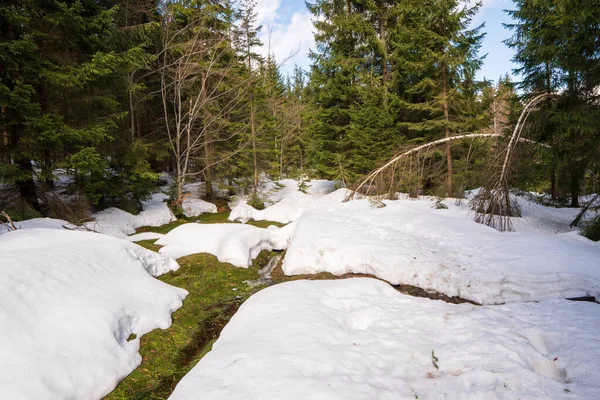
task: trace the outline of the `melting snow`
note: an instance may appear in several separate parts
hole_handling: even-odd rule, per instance
[[[142,360],[138,352],[141,336],[156,328],[168,328],[171,324],[171,313],[180,307],[187,292],[164,283],[151,277],[179,268],[176,262],[124,240],[93,233],[39,229],[29,229],[5,234],[0,241],[0,360],[0,397],[4,399],[52,399],[59,398],[86,399],[101,398],[115,387],[117,383],[137,367]],[[128,341],[130,334],[136,334],[137,338]]]
[[[600,330],[600,308],[597,304],[555,300],[538,303],[519,303],[490,307],[479,307],[467,304],[457,305],[400,294],[387,284],[373,279],[357,278],[337,281],[296,281],[267,288],[250,298],[226,326],[212,349],[177,386],[170,400],[243,398],[248,399],[463,399],[596,399],[600,390],[600,342],[596,333]]]

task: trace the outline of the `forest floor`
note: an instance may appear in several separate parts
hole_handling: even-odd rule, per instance
[[[106,235],[96,235],[64,229],[64,220],[38,219],[21,222],[19,232],[9,232],[0,246],[18,268],[5,267],[15,275],[4,283],[4,302],[14,311],[4,346],[31,349],[31,343],[10,333],[44,325],[44,350],[55,363],[52,371],[36,370],[42,380],[59,370],[78,378],[73,398],[142,399],[236,398],[242,392],[249,398],[306,398],[375,398],[387,393],[400,398],[436,398],[439,392],[460,394],[465,390],[485,396],[559,398],[573,392],[584,398],[595,398],[597,387],[596,333],[600,316],[597,304],[577,304],[563,299],[583,296],[590,301],[599,299],[597,262],[600,248],[568,226],[577,210],[548,208],[520,198],[525,216],[514,221],[518,232],[500,233],[470,221],[467,206],[450,198],[444,211],[432,208],[430,198],[400,199],[375,208],[365,198],[342,204],[344,193],[338,190],[326,195],[302,194],[290,185],[271,194],[273,205],[259,211],[242,203],[197,217],[176,219],[157,194],[148,203],[142,214],[133,216],[114,208],[98,215],[97,223]],[[36,316],[69,309],[73,304],[83,317],[77,320],[56,318],[41,324]],[[63,340],[63,331],[84,332],[93,324],[93,336],[82,335],[78,348],[72,339]],[[47,393],[47,386],[14,384],[18,392]],[[5,363],[6,384],[22,373],[10,363]],[[34,359],[15,366],[31,372],[39,362]],[[228,219],[258,219],[244,225]],[[71,269],[82,272],[78,279],[65,272]],[[127,279],[139,279],[140,285],[131,285]],[[114,268],[127,260],[129,268]],[[28,249],[26,260],[18,249]],[[85,252],[91,246],[97,257]],[[26,307],[39,297],[36,307]]]
[[[146,399],[167,399],[178,382],[192,369],[203,356],[209,352],[222,329],[236,312],[241,304],[253,294],[265,288],[266,284],[248,284],[259,280],[259,272],[277,252],[262,251],[249,268],[238,268],[228,263],[219,262],[215,256],[206,253],[190,255],[177,259],[181,269],[163,275],[156,278],[175,287],[186,289],[189,293],[182,307],[172,315],[173,323],[171,327],[165,330],[157,329],[141,337],[140,353],[142,357],[142,364],[119,384],[105,399],[125,399],[129,400]],[[228,220],[229,211],[211,214],[204,214],[197,218],[181,219],[159,227],[143,227],[138,229],[136,233],[153,232],[165,234],[183,224],[194,221],[205,223],[237,223]],[[274,273],[273,282],[279,283],[289,280],[306,279],[305,276],[286,277],[278,266],[279,273]],[[160,246],[154,244],[155,240],[138,241],[138,245],[157,252]],[[247,223],[259,227],[274,225],[279,227],[285,224],[267,221],[251,221]],[[333,279],[334,275],[327,273],[314,275],[313,279]]]
[[[110,400],[167,399],[177,384],[212,348],[221,331],[245,300],[254,294],[270,285],[299,280],[321,280],[344,279],[359,277],[378,278],[367,274],[345,274],[338,276],[326,272],[288,276],[284,274],[281,267],[282,256],[271,273],[268,283],[260,282],[260,269],[264,268],[271,259],[282,253],[273,251],[262,251],[249,268],[239,268],[227,263],[219,262],[215,256],[206,253],[190,255],[176,259],[181,268],[156,278],[166,283],[187,290],[189,294],[181,308],[173,314],[173,325],[165,330],[154,330],[141,338],[140,353],[142,357],[142,364],[120,383],[105,399]],[[137,233],[152,232],[164,234],[181,225],[192,221],[199,221],[203,223],[237,223],[228,220],[229,211],[210,214],[203,214],[199,218],[181,219],[159,227],[144,227],[137,229]],[[450,297],[408,285],[393,285],[399,292],[413,296],[441,300],[451,303],[463,303],[469,301],[456,297]],[[263,228],[272,225],[280,227],[286,224],[269,221],[249,221],[248,224]],[[137,243],[151,251],[158,251],[161,246],[154,244],[156,240],[145,240]]]

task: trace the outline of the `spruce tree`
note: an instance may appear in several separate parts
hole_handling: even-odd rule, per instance
[[[551,191],[555,197],[557,185],[570,194],[572,206],[577,207],[584,177],[589,167],[596,163],[600,142],[600,129],[597,122],[600,117],[600,108],[597,101],[597,89],[600,84],[600,77],[597,59],[597,39],[600,34],[600,12],[594,4],[585,1],[573,7],[572,2],[560,0],[516,0],[516,9],[508,12],[516,22],[507,26],[515,32],[507,44],[515,50],[515,61],[522,66],[517,70],[523,78],[520,84],[527,97],[543,92],[556,93],[555,98],[544,103],[531,119],[530,130],[536,139],[549,143],[552,150],[552,157],[550,161]]]
[[[482,59],[477,55],[484,35],[481,31],[482,26],[469,30],[470,24],[479,7],[476,3],[474,7],[462,6],[458,0],[442,0],[427,2],[413,0],[400,3],[396,11],[399,23],[393,33],[394,49],[393,61],[397,65],[395,87],[398,97],[394,106],[401,119],[399,126],[405,129],[409,139],[423,138],[429,140],[443,136],[447,137],[454,133],[468,132],[477,127],[477,84],[475,80],[475,72],[481,67]],[[446,195],[453,195],[456,189],[453,184],[452,157],[450,143],[447,143],[445,152],[447,164]]]

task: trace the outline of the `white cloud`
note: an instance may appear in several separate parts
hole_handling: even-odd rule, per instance
[[[314,47],[313,26],[310,14],[307,12],[297,12],[292,15],[289,21],[273,25],[270,33],[268,27],[264,27],[260,35],[264,45],[261,52],[264,56],[268,55],[269,49],[269,39],[270,41],[270,51],[279,63],[285,62],[281,69],[285,72],[291,71],[294,65],[297,64],[305,68],[309,65],[310,61],[308,57],[309,48]]]
[[[281,4],[281,0],[257,0],[257,21],[258,25],[263,25],[267,26],[273,24],[277,20],[278,16],[278,11]]]

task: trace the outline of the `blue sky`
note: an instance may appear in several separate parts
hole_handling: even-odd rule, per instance
[[[262,26],[261,38],[264,44],[263,53],[267,54],[270,42],[271,51],[281,62],[297,52],[295,56],[286,61],[282,68],[285,74],[293,69],[294,64],[298,64],[307,69],[310,64],[307,54],[309,48],[314,48],[311,17],[304,4],[304,0],[258,0],[258,16],[259,22]],[[483,5],[472,24],[476,25],[486,22],[484,30],[487,34],[481,50],[481,54],[487,54],[484,64],[478,75],[480,79],[487,78],[495,81],[501,76],[515,68],[514,64],[510,61],[514,53],[501,42],[511,36],[511,32],[505,29],[501,24],[511,20],[502,10],[513,8],[512,0],[483,0]]]

